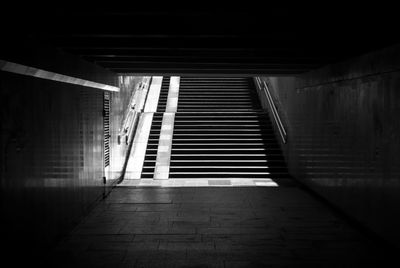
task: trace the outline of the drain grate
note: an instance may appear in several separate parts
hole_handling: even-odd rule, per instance
[[[208,180],[208,185],[211,186],[222,186],[231,185],[231,181],[229,180]]]

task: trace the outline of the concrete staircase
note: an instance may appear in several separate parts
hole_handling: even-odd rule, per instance
[[[204,179],[209,180],[228,179],[250,179],[254,180],[269,179],[275,180],[289,177],[285,163],[268,115],[262,110],[252,78],[218,78],[180,77],[178,104],[176,111],[168,114],[174,116],[172,143],[168,148],[170,153],[169,164],[169,179]],[[156,111],[153,116],[141,174],[142,179],[154,179],[157,164],[161,129],[165,127],[163,122],[169,97],[170,77],[163,77]],[[162,150],[166,150],[164,145]]]
[[[161,85],[161,89],[158,103],[157,108],[157,112],[154,113],[153,118],[151,129],[147,146],[145,159],[143,165],[142,173],[141,178],[153,178],[156,161],[157,152],[160,134],[163,115],[166,109],[166,105],[168,96],[170,77],[164,77]]]
[[[178,109],[176,113],[170,167],[170,178],[197,178],[217,179],[226,178],[238,179],[277,178],[288,177],[287,171],[280,148],[277,142],[268,115],[261,108],[253,82],[248,78],[213,78],[181,77],[180,83]]]

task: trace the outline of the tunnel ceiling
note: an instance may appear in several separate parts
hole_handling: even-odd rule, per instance
[[[259,6],[245,7],[214,7],[205,5],[200,7],[160,8],[149,7],[123,8],[77,8],[59,7],[52,10],[40,10],[19,12],[20,25],[15,24],[7,29],[10,34],[25,35],[83,58],[118,73],[210,73],[245,74],[297,74],[384,47],[398,42],[394,12],[397,9],[371,7],[367,8],[331,7],[322,6],[318,9],[309,9],[299,6],[268,8]]]

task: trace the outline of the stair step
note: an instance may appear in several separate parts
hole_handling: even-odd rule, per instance
[[[183,125],[175,125],[174,127],[174,131],[178,133],[186,132],[190,131],[199,132],[207,132],[228,131],[229,131],[230,134],[232,131],[238,131],[241,133],[246,132],[250,132],[252,133],[257,132],[274,133],[273,129],[265,126],[243,126],[239,124],[237,125],[232,126],[226,125],[200,125],[196,126],[194,125],[188,126],[190,129],[186,128],[187,126]],[[153,131],[160,131],[160,129],[153,129]]]
[[[237,143],[238,144],[205,144],[207,143],[201,144],[195,144],[191,143],[181,144],[177,143],[172,145],[172,149],[179,150],[187,150],[191,149],[200,150],[208,150],[206,149],[215,150],[223,150],[227,148],[234,150],[240,150],[251,149],[249,150],[264,149],[264,147],[266,151],[277,150],[281,150],[279,146],[278,145],[272,146],[270,145],[269,144],[267,148],[266,145],[262,144],[262,145],[255,144],[245,145]],[[157,144],[153,145],[157,147]]]
[[[241,154],[223,154],[225,155],[217,154],[211,154],[213,155],[207,154],[173,154],[175,155],[171,155],[171,160],[225,160],[223,161],[232,160],[241,160],[245,159],[250,160],[261,160],[265,159],[272,160],[280,160],[284,161],[283,156],[281,155],[270,155],[266,156],[265,154],[261,155],[255,154],[249,154],[245,155]],[[148,160],[152,160],[151,156],[150,154]]]
[[[216,130],[221,129],[229,129],[229,130],[241,128],[251,129],[258,130],[271,130],[273,129],[269,126],[264,124],[265,125],[255,124],[249,125],[235,124],[227,125],[229,124],[224,124],[224,125],[216,123],[217,124],[209,124],[189,125],[175,124],[174,129],[178,130],[179,129],[184,129],[188,128],[200,130],[204,130],[209,129],[211,128]]]
[[[267,173],[276,172],[282,172],[287,173],[286,169],[284,168],[277,168],[261,166],[244,166],[246,165],[240,166],[214,166],[208,165],[210,166],[171,166],[170,169],[171,172],[197,172],[201,173],[208,172],[214,173],[212,172],[227,172],[225,173],[232,172],[269,172]],[[151,171],[151,168],[147,168],[148,171]]]
[[[236,159],[265,159],[267,156],[266,154],[244,154],[239,153],[235,154],[175,154],[171,155],[171,159],[177,159],[181,160],[182,159],[186,160],[193,159],[217,159],[221,160]],[[267,155],[269,156],[267,157],[283,159],[282,155],[276,154],[274,155]]]
[[[243,146],[244,148],[248,148],[245,146],[264,146],[264,143],[180,143],[176,144],[172,144],[175,146],[208,146],[215,147],[220,146],[224,147],[229,146]]]
[[[273,131],[256,132],[256,131],[251,132],[247,131],[246,132],[242,131],[231,131],[225,130],[221,131],[205,131],[199,130],[185,131],[178,129],[177,128],[174,132],[173,137],[175,138],[190,137],[204,137],[204,139],[211,138],[220,138],[224,137],[231,138],[244,138],[257,137],[261,139],[264,138],[271,138],[275,137]]]
[[[196,137],[200,136],[205,138],[212,137],[259,137],[263,138],[264,137],[275,137],[273,133],[269,134],[269,135],[265,133],[243,133],[245,134],[237,133],[176,133],[178,132],[174,133],[174,138],[189,137]]]
[[[265,151],[269,152],[279,150],[280,152],[280,149],[269,149],[260,147],[252,148],[231,148],[233,147],[225,148],[210,148],[212,147],[206,148],[193,148],[195,147],[187,148],[175,148],[173,145],[172,150],[175,153],[179,153],[184,152],[182,153],[189,152],[201,152],[203,151],[211,153],[217,152],[221,152],[234,151],[232,152],[239,151],[252,151],[250,152],[257,151]]]
[[[233,173],[235,172],[230,173],[218,172],[200,173],[174,172],[170,172],[169,177],[172,178],[241,178],[245,179],[262,178],[288,178],[290,174],[284,173],[281,174],[277,173],[272,174],[270,173],[253,173],[241,172]]]
[[[211,164],[215,166],[227,165],[227,166],[243,164],[254,166],[260,165],[264,165],[282,168],[286,168],[285,162],[283,161],[274,160],[260,159],[247,160],[239,159],[209,159],[205,160],[197,159],[188,160],[182,159],[184,160],[173,160],[172,159],[171,164],[175,166],[184,166],[191,165],[196,166],[208,164]]]
[[[258,120],[196,120],[196,125],[200,124],[221,125],[221,124],[228,125],[235,123],[236,124],[244,124],[263,125],[270,126],[270,124],[268,124],[265,122],[261,122]],[[195,123],[191,120],[180,120],[176,118],[175,123],[181,125],[190,125]]]
[[[266,139],[260,138],[244,138],[246,139],[240,138],[209,138],[205,139],[201,138],[199,139],[195,138],[185,139],[179,138],[181,139],[175,138],[173,140],[174,144],[177,143],[197,142],[200,143],[219,142],[230,142],[234,143],[249,142],[261,142],[265,140]]]

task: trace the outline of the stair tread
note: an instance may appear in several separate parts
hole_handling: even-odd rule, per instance
[[[169,168],[180,169],[220,169],[271,169],[275,167],[263,166],[172,166]]]
[[[230,175],[235,174],[240,175],[244,174],[251,175],[258,175],[256,174],[263,175],[271,175],[271,172],[250,172],[252,173],[246,172],[220,172],[216,171],[210,172],[207,171],[203,172],[184,172],[170,171],[170,173],[171,175],[176,174],[191,174],[196,175],[219,174]],[[272,172],[274,175],[278,173],[276,172]],[[282,174],[287,174],[287,172],[282,172]]]

